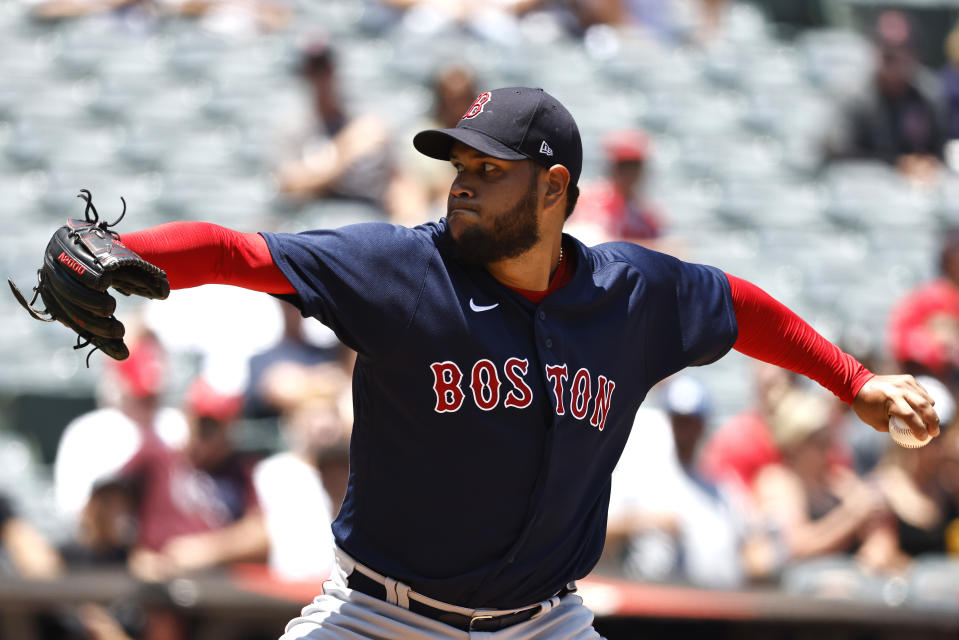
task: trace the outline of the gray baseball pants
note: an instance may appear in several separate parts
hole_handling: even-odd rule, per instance
[[[583,603],[581,598],[574,593],[541,602],[542,610],[530,619],[497,631],[464,631],[416,613],[404,607],[375,598],[347,587],[347,578],[355,568],[354,561],[338,549],[337,560],[331,579],[324,584],[323,593],[303,609],[301,615],[288,623],[284,634],[279,640],[455,640],[478,639],[505,640],[595,640],[601,638],[592,626],[593,614]]]

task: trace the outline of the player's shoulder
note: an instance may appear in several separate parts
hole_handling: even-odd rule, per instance
[[[619,283],[625,283],[648,293],[657,292],[662,295],[671,296],[680,295],[698,297],[707,292],[729,295],[728,280],[720,269],[712,266],[685,261],[672,255],[653,250],[631,242],[615,241],[584,248],[592,269],[593,279],[596,284],[604,287]]]
[[[434,246],[445,233],[445,218],[438,221],[430,221],[414,226],[407,226],[389,222],[379,221],[362,222],[345,226],[341,230],[345,233],[357,236],[363,236],[384,241],[391,241],[399,243],[417,243]]]
[[[614,261],[655,260],[664,258],[677,259],[672,256],[656,251],[635,243],[626,241],[608,241],[588,247],[589,251],[600,259]]]
[[[384,243],[391,243],[395,250],[400,252],[407,258],[418,256],[426,257],[434,255],[448,245],[448,235],[446,231],[446,220],[444,218],[437,221],[430,221],[414,226],[407,226],[389,223],[373,223],[379,226],[371,233],[378,234]]]
[[[444,217],[437,221],[430,221],[411,227],[401,227],[414,236],[426,240],[432,244],[436,244],[446,237],[447,227],[447,222]]]
[[[430,239],[441,235],[445,224],[445,220],[427,222],[414,226],[408,226],[385,221],[365,221],[348,224],[331,231],[357,236],[366,236],[401,239]],[[329,229],[318,229],[307,233],[329,232]]]
[[[614,265],[620,265],[628,269],[635,269],[648,278],[676,273],[686,263],[674,256],[653,250],[631,242],[619,241],[611,241],[589,247],[583,246],[583,250],[590,259],[594,273]]]
[[[346,252],[352,255],[380,255],[389,256],[402,255],[411,256],[424,251],[428,252],[434,250],[443,233],[442,221],[425,223],[414,227],[405,226],[383,221],[362,221],[334,228],[320,228],[292,233],[272,233],[268,232],[263,234],[271,248],[277,247],[281,250],[310,249],[315,250],[322,249],[325,253]]]

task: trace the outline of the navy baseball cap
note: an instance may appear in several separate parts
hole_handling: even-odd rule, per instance
[[[451,148],[457,140],[491,157],[508,160],[530,159],[548,168],[557,164],[565,166],[570,174],[570,185],[576,185],[581,174],[583,153],[579,130],[572,116],[560,102],[540,88],[508,87],[480,93],[454,128],[421,131],[414,136],[413,143],[416,149],[427,156],[448,161]]]

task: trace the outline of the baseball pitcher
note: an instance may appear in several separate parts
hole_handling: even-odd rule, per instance
[[[603,549],[611,474],[629,435],[635,413],[653,385],[684,368],[714,362],[732,349],[809,376],[854,408],[863,421],[880,431],[896,416],[925,438],[940,430],[930,396],[911,376],[875,376],[756,286],[712,267],[688,263],[626,242],[588,247],[562,231],[578,195],[583,150],[577,124],[564,106],[543,90],[510,86],[481,93],[454,129],[421,131],[412,142],[419,151],[455,167],[446,218],[414,228],[372,223],[297,233],[245,233],[202,222],[178,222],[120,235],[88,206],[86,220],[73,220],[56,232],[46,251],[33,302],[17,295],[36,318],[58,320],[114,359],[127,356],[109,289],[162,299],[172,289],[214,283],[235,285],[276,295],[328,325],[357,355],[353,383],[355,412],[348,493],[333,526],[338,563],[322,594],[288,625],[281,640],[343,638],[465,638],[476,632],[505,640],[596,638],[592,615],[575,592],[575,581],[591,572]]]

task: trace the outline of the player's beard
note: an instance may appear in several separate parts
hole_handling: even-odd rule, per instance
[[[470,226],[457,237],[452,237],[453,257],[460,262],[473,265],[483,265],[520,256],[534,246],[539,240],[539,227],[536,213],[537,197],[537,177],[534,171],[528,189],[513,206],[497,215],[489,229],[476,225]]]

